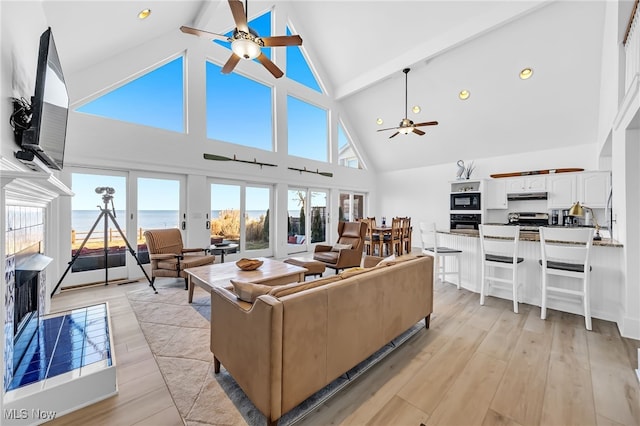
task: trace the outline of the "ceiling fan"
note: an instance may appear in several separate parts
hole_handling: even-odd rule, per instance
[[[229,4],[235,23],[236,27],[230,37],[186,26],[180,26],[182,32],[210,39],[216,39],[226,41],[231,43],[232,54],[223,67],[221,71],[224,75],[230,73],[235,67],[241,59],[251,60],[256,59],[276,78],[283,77],[283,72],[261,51],[261,47],[294,46],[302,44],[302,39],[299,35],[264,37],[260,37],[257,32],[248,27],[247,8],[244,7],[241,0],[228,0]],[[248,7],[248,0],[246,0]]]
[[[398,130],[388,138],[392,138],[400,133],[405,134],[414,133],[420,135],[420,136],[426,133],[416,127],[438,125],[437,121],[424,122],[415,124],[413,121],[407,118],[407,81],[408,77],[407,75],[411,68],[406,68],[402,70],[405,74],[405,118],[402,119],[398,127],[395,127],[377,130],[378,132],[382,131],[391,130]]]

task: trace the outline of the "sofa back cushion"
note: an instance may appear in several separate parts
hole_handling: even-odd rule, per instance
[[[273,287],[269,294],[277,298],[283,297],[292,294],[309,289],[321,286],[338,281],[342,278],[338,275],[332,275],[327,277],[316,279],[311,281],[307,281],[298,283],[293,283],[275,287]]]

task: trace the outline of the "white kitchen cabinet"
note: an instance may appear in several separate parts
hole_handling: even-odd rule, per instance
[[[548,194],[547,205],[548,209],[569,209],[578,199],[577,194],[577,176],[573,173],[568,174],[562,174],[552,175],[547,177],[547,186]]]
[[[611,176],[609,171],[596,171],[594,172],[584,172],[579,174],[578,183],[578,187],[579,201],[584,205],[593,208],[606,208],[611,185]]]
[[[501,179],[491,179],[486,181],[485,193],[483,202],[486,209],[507,209],[507,179],[499,178]]]
[[[534,176],[511,178],[507,178],[506,187],[506,192],[509,193],[537,192],[542,192],[546,190],[546,177],[542,175]]]

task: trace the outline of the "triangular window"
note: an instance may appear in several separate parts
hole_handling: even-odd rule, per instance
[[[346,167],[361,169],[361,165],[357,155],[354,149],[351,141],[348,137],[341,123],[338,123],[338,156],[339,164]]]
[[[269,11],[249,21],[248,22],[248,26],[253,30],[257,32],[260,37],[271,37],[271,12]],[[212,40],[216,43],[230,50],[231,50],[231,43],[219,40]],[[264,55],[271,59],[271,48],[263,47],[262,51]],[[224,34],[227,37],[231,37],[234,31],[232,30]],[[258,61],[255,58],[254,61]]]
[[[148,126],[184,133],[184,107],[183,56],[168,63],[123,85],[76,109],[76,111],[112,119]]]
[[[286,53],[286,69],[287,77],[300,83],[318,92],[322,93],[322,89],[320,87],[299,46],[288,46]],[[287,25],[286,31],[286,35],[292,35],[292,33]]]

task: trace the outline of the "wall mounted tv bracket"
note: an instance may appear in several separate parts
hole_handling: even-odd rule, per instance
[[[17,144],[21,145],[22,132],[30,127],[32,118],[32,108],[30,103],[25,98],[12,98],[14,110],[10,117],[10,124],[14,132]]]

